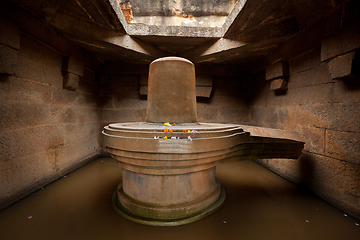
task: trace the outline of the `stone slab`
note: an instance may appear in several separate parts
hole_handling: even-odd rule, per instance
[[[289,76],[289,62],[287,61],[279,60],[281,61],[276,61],[266,68],[266,80],[270,80],[278,78],[283,78]]]
[[[40,62],[20,54],[16,57],[18,58],[18,62],[16,70],[16,76],[20,78],[28,79],[28,80],[42,84],[46,86],[51,86],[59,88],[62,88],[62,75],[60,70],[44,64]]]
[[[63,88],[69,90],[75,91],[78,87],[79,83],[79,76],[72,73],[66,72],[63,76]]]
[[[77,123],[94,122],[98,121],[99,117],[98,115],[100,111],[96,108],[78,107],[74,106],[52,105],[50,107],[50,122],[54,124],[63,123]]]
[[[65,105],[76,106],[81,107],[79,106],[86,107],[96,107],[98,106],[97,97],[91,94],[78,92],[74,91],[70,91],[63,89],[53,89],[52,93],[51,102],[52,104],[57,105]]]
[[[51,101],[52,95],[52,89],[44,85],[31,82],[11,76],[4,76],[0,80],[0,101],[17,101],[30,103],[37,104],[47,104]]]
[[[22,156],[39,152],[65,144],[64,143],[63,130],[58,126],[46,126],[29,128],[21,129],[16,131],[4,133],[0,134],[0,159],[7,160]]]
[[[55,149],[49,149],[47,150],[7,160],[3,159],[0,162],[0,170],[1,168],[0,180],[2,183],[0,186],[0,192],[2,193],[0,197],[0,208],[3,208],[25,196],[59,177],[59,173],[55,166]]]
[[[355,51],[342,55],[338,56],[332,59],[328,62],[329,72],[332,79],[345,79],[351,77],[353,67],[354,67],[353,63],[355,56]],[[356,67],[360,67],[358,66],[357,66]]]
[[[230,108],[220,108],[219,111],[219,116],[218,118],[219,122],[228,123],[235,123],[248,124],[249,122],[249,117],[248,113],[249,111],[248,109]]]
[[[287,90],[287,88],[288,82],[284,79],[274,79],[273,81],[272,79],[270,86],[270,90],[277,91],[283,90]]]
[[[217,108],[210,108],[212,107],[202,108],[198,107],[197,109],[197,113],[199,121],[202,122],[218,122],[219,113],[219,109]]]
[[[100,145],[97,138],[92,138],[90,139],[82,139],[75,141],[70,144],[66,144],[59,146],[56,150],[57,156],[56,154],[57,166],[61,174],[65,174],[71,170],[84,164],[95,158],[99,155]]]
[[[49,105],[37,104],[33,104],[25,102],[0,102],[0,115],[2,116],[0,120],[0,132],[8,132],[20,129],[22,128],[39,126],[48,124],[49,118]]]
[[[209,98],[211,94],[212,90],[212,87],[198,86],[196,86],[196,96],[199,97],[205,97]]]
[[[346,132],[331,130],[326,130],[326,142],[325,144],[326,150],[325,154],[330,157],[359,165],[360,163],[360,132],[353,133],[355,132]]]
[[[62,127],[64,134],[64,144],[72,144],[77,141],[87,139],[87,140],[92,139],[97,139],[99,134],[101,133],[98,122],[88,122],[86,123],[67,123],[62,125]]]
[[[308,86],[317,85],[321,84],[334,82],[331,78],[329,72],[328,67],[326,63],[324,63],[316,67],[315,67],[305,71],[297,73],[291,75],[289,79],[288,88],[289,89]]]
[[[280,94],[273,92],[268,93],[267,98],[267,106],[288,106],[305,105],[309,105],[309,106],[317,104],[321,104],[330,103],[332,99],[332,92],[333,84],[321,84],[319,85],[297,88],[288,89],[286,94]]]
[[[140,95],[147,95],[148,93],[148,86],[147,85],[143,85],[142,87],[141,85],[139,91]]]
[[[213,75],[205,74],[197,74],[196,77],[196,86],[206,86],[210,87],[213,86]]]

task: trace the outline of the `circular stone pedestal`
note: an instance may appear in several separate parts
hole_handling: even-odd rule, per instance
[[[212,213],[222,206],[225,199],[225,192],[214,176],[215,172],[215,167],[203,171],[186,174],[172,175],[155,175],[139,174],[125,170],[123,170],[123,181],[119,185],[113,197],[113,204],[115,211],[126,218],[139,223],[158,226],[176,226],[192,222],[200,219]],[[134,184],[136,184],[136,188],[133,188]],[[202,179],[199,183],[198,179]]]
[[[230,158],[236,154],[236,145],[248,136],[239,126],[233,125],[211,124],[180,124],[168,127],[172,132],[164,132],[165,125],[147,123],[121,123],[111,124],[104,129],[104,139],[108,152],[119,161],[122,168],[122,180],[113,196],[114,209],[123,216],[133,221],[149,225],[168,226],[174,226],[189,223],[200,219],[212,213],[222,206],[225,199],[225,192],[215,177],[216,163],[221,160]],[[188,131],[183,132],[184,128]]]

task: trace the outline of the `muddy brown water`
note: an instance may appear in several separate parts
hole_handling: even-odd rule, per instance
[[[253,161],[242,161],[222,164],[217,167],[217,177],[227,191],[227,198],[223,207],[215,213],[197,222],[177,227],[156,227],[143,225],[129,221],[116,214],[111,208],[111,197],[121,179],[121,169],[115,160],[108,158],[99,158],[92,162],[48,185],[20,201],[0,211],[0,240],[16,239],[50,239],[54,240],[75,239],[143,239],[152,240],[169,239],[173,240],[180,239],[185,240],[198,239],[235,239],[248,240],[252,239],[303,240],[347,240],[360,240],[360,221],[350,216],[344,216],[344,212],[309,193],[301,191],[297,186],[282,178]]]

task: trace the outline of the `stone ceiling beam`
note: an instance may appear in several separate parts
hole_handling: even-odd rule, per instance
[[[58,11],[49,22],[53,26],[70,38],[80,43],[87,45],[92,48],[98,48],[99,50],[110,47],[113,50],[118,49],[119,52],[132,52],[138,54],[148,60],[150,60],[167,55],[167,52],[160,50],[153,45],[132,37],[126,34],[117,32],[94,23],[87,21],[82,21],[68,13],[64,11]],[[118,54],[116,51],[111,54]]]

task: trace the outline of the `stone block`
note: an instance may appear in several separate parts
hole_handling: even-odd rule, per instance
[[[63,125],[64,137],[64,144],[70,144],[74,142],[78,141],[82,139],[97,139],[98,135],[102,132],[101,131],[97,122],[87,122],[85,123],[74,123],[65,124]]]
[[[317,104],[311,105],[287,106],[283,106],[280,108],[278,108],[279,116],[279,122],[296,124],[304,126],[310,126],[320,128],[328,128],[333,130],[354,132],[358,132],[360,128],[360,107],[359,103],[339,103],[329,104],[331,103],[322,104]],[[262,117],[263,115],[257,116]]]
[[[16,69],[16,76],[35,82],[48,86],[53,86],[57,88],[62,88],[62,75],[60,70],[48,65],[44,64],[33,59],[27,57],[19,53],[17,57],[18,63]]]
[[[2,116],[0,120],[0,132],[8,132],[22,128],[28,127],[32,127],[42,125],[46,125],[49,120],[49,105],[39,104],[33,104],[25,102],[0,102],[0,116]]]
[[[329,129],[341,131],[345,131],[359,133],[360,125],[360,103],[334,103],[329,106],[324,114],[327,119],[327,126]]]
[[[111,84],[113,87],[126,86],[139,86],[140,76],[141,75],[132,75],[129,74],[125,75],[110,75],[111,83]]]
[[[218,122],[218,118],[219,112],[218,108],[199,108],[198,106],[197,110],[198,120],[200,122]]]
[[[74,74],[82,77],[84,76],[85,64],[85,63],[72,56],[67,56],[62,58],[62,70],[66,72]]]
[[[353,52],[347,53],[343,55],[338,56],[330,60],[328,63],[329,72],[332,79],[348,79],[355,76],[357,73],[359,77],[360,75],[360,70],[358,70],[360,67],[360,61],[355,61],[355,57],[359,58],[358,54],[354,51]]]
[[[212,90],[212,87],[198,86],[196,86],[196,96],[199,97],[205,97],[209,98],[211,94]]]
[[[331,78],[329,73],[327,64],[325,62],[317,67],[308,70],[294,74],[292,74],[289,78],[288,89],[303,87],[322,84],[326,83],[330,83],[334,82]]]
[[[278,125],[281,129],[285,130],[297,132],[300,136],[301,139],[305,142],[304,151],[312,153],[320,154],[324,154],[325,148],[324,141],[325,143],[325,128],[320,128],[309,126],[304,126],[300,125],[295,122],[291,122],[291,119],[287,119],[290,121],[286,122],[284,122],[278,121],[281,123]],[[279,115],[281,114],[280,112]]]
[[[13,75],[15,74],[17,66],[17,52],[14,50],[8,47],[0,45],[0,74]]]
[[[140,95],[147,95],[148,93],[148,86],[147,85],[144,85],[140,86],[140,87],[139,91]]]
[[[248,124],[249,122],[249,111],[248,109],[230,108],[220,108],[219,111],[219,116],[218,118],[219,122],[226,123],[235,123]]]
[[[297,124],[302,126],[309,127],[326,128],[328,124],[329,117],[326,113],[331,106],[330,104],[317,104],[310,106],[306,105],[282,107],[279,111],[279,122],[284,123],[288,123],[291,125]]]
[[[266,69],[266,80],[270,80],[278,78],[284,78],[289,76],[289,62],[287,61],[280,60],[273,63],[269,66]]]
[[[360,164],[360,133],[346,132],[331,130],[326,130],[326,143],[325,147],[326,151],[325,154],[330,157],[342,160],[356,164]]]
[[[63,130],[62,130],[61,126],[42,126],[40,127],[26,128],[15,131],[3,133],[0,134],[0,159],[7,160],[22,156],[39,152],[64,144]]]
[[[61,89],[53,89],[51,101],[52,104],[59,105],[66,105],[79,106],[90,107],[94,107],[98,106],[97,97],[93,95],[90,94],[77,92],[73,91],[69,91]]]
[[[224,95],[218,95],[213,93],[210,100],[212,101],[210,103],[213,105],[211,106],[222,108],[240,108],[244,109],[248,108],[247,101],[240,96]]]
[[[0,208],[4,207],[13,202],[25,196],[43,186],[53,181],[59,177],[59,173],[55,166],[55,149],[49,149],[47,150],[7,160],[0,161],[0,180],[2,183],[0,186]]]
[[[273,81],[272,79],[270,86],[270,90],[276,91],[287,90],[287,88],[288,82],[284,79],[274,79]]]
[[[320,59],[320,52],[321,54],[320,48],[316,48],[309,51],[294,58],[290,61],[290,75],[301,72],[305,71],[318,67],[322,63]]]
[[[145,121],[146,111],[146,109],[119,109],[115,110],[107,109],[102,109],[100,112],[100,117],[102,122],[110,123],[125,122],[140,122]]]
[[[307,87],[295,88],[287,90],[286,94],[277,94],[276,92],[272,92],[267,95],[267,106],[286,106],[307,105],[324,104],[330,102],[332,98],[332,84],[320,84],[322,85],[309,86]]]
[[[63,74],[63,88],[66,89],[74,91],[78,88],[79,82],[79,76],[72,73],[67,72]]]
[[[72,106],[52,105],[50,108],[50,121],[55,124],[62,123],[77,123],[94,122],[98,121],[98,117],[99,111],[97,108],[81,108]]]
[[[11,76],[7,76],[4,80],[0,79],[0,101],[18,101],[36,104],[48,104],[51,100],[52,89],[44,85],[31,82]]]
[[[21,43],[21,47],[18,52],[30,58],[35,59],[45,64],[50,65],[55,68],[59,70],[63,69],[62,68],[62,58],[60,54],[55,51],[51,48],[38,41],[35,40],[23,34],[22,33],[20,37]]]
[[[353,51],[358,48],[360,48],[360,22],[352,25],[347,26],[325,37],[321,42],[321,60],[326,61],[337,56]]]
[[[196,76],[196,86],[206,86],[210,87],[213,86],[213,75],[199,74],[197,75]]]
[[[249,114],[250,121],[251,125],[255,125],[263,127],[276,127],[278,123],[278,114],[277,110],[273,107],[254,107],[250,109]]]
[[[82,139],[75,141],[71,143],[60,146],[56,149],[56,163],[61,175],[65,174],[81,166],[99,156],[100,148],[100,144],[97,138],[93,138],[89,139]]]
[[[333,85],[332,91],[333,91],[331,100],[335,103],[359,103],[360,101],[360,81],[359,81],[355,79],[348,79],[345,81],[336,81]]]
[[[146,109],[147,105],[147,103],[146,99],[142,99],[139,94],[135,95],[122,95],[114,96],[114,108],[127,109],[129,108],[134,109]]]
[[[14,23],[9,21],[2,18],[0,18],[0,44],[10,47],[14,49],[19,49],[20,47],[20,34],[18,25],[17,25]]]

